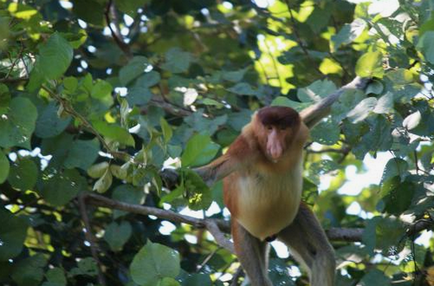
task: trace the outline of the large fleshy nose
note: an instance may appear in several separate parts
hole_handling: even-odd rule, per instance
[[[267,147],[267,152],[270,157],[274,160],[276,160],[280,158],[282,156],[283,150],[281,143],[279,140],[278,136],[277,131],[273,130],[268,136]]]

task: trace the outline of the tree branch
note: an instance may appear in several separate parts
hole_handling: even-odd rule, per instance
[[[210,232],[214,237],[217,244],[234,254],[233,243],[224,235],[230,233],[230,222],[225,220],[208,218],[202,219],[196,218],[171,211],[152,207],[126,203],[110,199],[100,195],[92,193],[82,193],[79,198],[79,202],[85,202],[91,205],[126,211],[132,213],[144,215],[152,215],[165,220],[176,223],[184,223],[192,226],[196,228],[204,228]],[[353,242],[362,242],[364,228],[338,228],[334,227],[326,230],[326,234],[330,241]],[[433,228],[434,222],[430,219],[423,219],[407,225],[406,237],[414,236],[424,230],[428,230]],[[90,225],[84,205],[80,204],[80,209],[87,231],[86,236],[91,244],[91,250],[95,240],[90,230]]]
[[[100,285],[107,285],[102,271],[101,262],[98,257],[98,246],[97,246],[95,237],[92,232],[89,218],[87,212],[85,200],[85,195],[81,193],[78,197],[78,201],[79,209],[83,222],[85,226],[85,236],[87,241],[89,242],[92,256],[96,263],[98,267],[98,281]]]
[[[306,125],[311,128],[322,119],[330,113],[332,104],[338,100],[342,93],[348,90],[357,89],[361,90],[365,88],[370,81],[370,79],[358,77],[355,77],[351,82],[324,98],[320,101],[313,105],[301,111],[300,115],[303,119]]]
[[[115,31],[111,25],[110,13],[115,13],[113,2],[112,0],[109,0],[107,4],[106,9],[104,13],[107,26],[108,27],[115,42],[119,48],[123,51],[127,58],[132,58],[132,53],[129,46],[123,41],[122,36],[117,29]]]
[[[84,194],[87,203],[97,206],[106,207],[112,209],[116,209],[138,214],[147,215],[152,215],[162,219],[177,223],[183,223],[191,225],[197,228],[206,228],[215,238],[218,244],[233,253],[233,245],[224,235],[224,233],[230,233],[230,223],[227,221],[216,219],[204,218],[206,219],[200,219],[184,215],[171,211],[152,207],[126,203],[110,199],[103,196],[92,193]],[[355,229],[343,228],[332,228],[327,231],[328,239],[335,241],[361,241],[362,237],[363,229],[359,228]]]

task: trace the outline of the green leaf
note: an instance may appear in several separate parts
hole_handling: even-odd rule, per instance
[[[240,82],[242,83],[238,83],[233,87],[226,89],[231,92],[239,95],[256,96],[260,96],[257,91],[253,90],[253,88],[249,84],[245,82]]]
[[[245,68],[240,70],[234,71],[223,71],[222,73],[224,81],[225,80],[233,82],[238,82],[242,80],[244,76],[248,69],[249,68]]]
[[[359,143],[354,147],[353,152],[358,158],[362,158],[368,150],[377,151],[386,151],[390,149],[393,142],[393,138],[391,135],[391,126],[389,121],[383,116],[377,115],[370,117],[367,121],[369,127],[369,131],[365,133]]]
[[[386,286],[391,285],[391,282],[389,278],[381,271],[377,269],[374,269],[369,271],[366,275],[365,274],[360,282],[360,286]]]
[[[15,266],[13,271],[11,275],[12,279],[20,286],[35,285],[39,285],[43,278],[44,274],[43,268],[47,263],[46,258],[41,254],[36,254],[18,262]]]
[[[394,86],[407,85],[414,83],[416,81],[414,73],[406,69],[400,69],[392,70],[387,72],[386,77],[392,82]]]
[[[15,257],[20,254],[27,234],[28,223],[24,216],[19,216],[11,214],[9,211],[1,207],[0,210],[0,238],[2,243],[0,245],[0,261],[7,261],[10,259]]]
[[[381,52],[376,51],[378,52],[368,52],[361,56],[357,62],[355,70],[357,75],[361,77],[369,77],[367,78],[373,77],[382,78],[384,74],[384,70],[382,64],[382,56]]]
[[[68,151],[67,157],[64,162],[64,167],[71,169],[76,167],[86,171],[95,161],[98,157],[98,152],[99,154],[100,148],[99,142],[96,138],[92,140],[75,140],[72,144],[71,148]]]
[[[128,89],[127,100],[129,105],[133,106],[136,105],[144,105],[148,103],[152,98],[153,95],[149,88],[147,88],[139,86],[135,86],[133,87]]]
[[[185,286],[213,286],[212,282],[209,276],[210,275],[202,274],[193,274],[183,281],[182,285]]]
[[[112,194],[112,199],[122,202],[132,204],[140,204],[144,198],[145,194],[141,189],[128,184],[122,184],[124,185],[120,185],[115,188]],[[114,210],[113,212],[113,216],[115,219],[127,214],[129,214],[127,212],[118,210]]]
[[[281,106],[290,107],[294,109],[299,112],[304,109],[310,106],[311,105],[310,101],[309,103],[299,103],[301,102],[291,100],[286,97],[280,96],[278,96],[272,101],[271,106]]]
[[[308,86],[304,88],[301,88],[297,90],[297,96],[300,101],[309,103],[318,101],[332,93],[337,89],[335,84],[331,81],[327,80],[317,80]]]
[[[358,104],[365,98],[365,94],[361,91],[353,90],[348,90],[343,93],[335,104],[332,105],[332,119],[335,124],[337,124],[347,117],[347,114]]]
[[[10,103],[11,99],[11,95],[10,94],[9,89],[5,84],[1,84],[0,82],[0,115],[5,114],[7,113]]]
[[[208,162],[213,158],[214,158],[220,148],[219,144],[212,142],[210,136],[206,134],[202,134],[198,133],[198,134],[193,135],[187,143],[186,147],[181,157],[183,167],[203,165]]]
[[[401,177],[402,182],[409,173],[409,167],[408,163],[404,160],[399,158],[392,158],[385,165],[381,181],[383,183],[387,180],[393,177],[397,176]]]
[[[113,251],[121,251],[123,247],[123,246],[128,240],[131,236],[132,232],[132,228],[129,222],[123,220],[120,224],[113,222],[109,224],[105,231],[104,238],[108,243],[110,247]]]
[[[165,58],[166,56],[166,62],[160,66],[162,67],[162,68],[169,71],[173,73],[179,73],[186,72],[188,69],[193,59],[192,55],[190,53],[182,51],[180,48],[172,48],[166,53]]]
[[[408,209],[412,202],[416,187],[413,183],[409,182],[405,182],[401,183],[401,179],[398,175],[384,182],[381,191],[382,195],[382,199],[384,203],[384,208],[380,211],[399,216]]]
[[[135,283],[144,286],[151,286],[158,285],[164,277],[174,278],[180,273],[180,261],[179,254],[174,250],[160,244],[149,242],[136,254],[131,264],[130,269],[131,276]]]
[[[106,8],[100,1],[90,0],[74,0],[73,8],[72,8],[74,15],[86,22],[95,25],[100,26],[104,24],[104,12]]]
[[[119,79],[121,83],[123,86],[127,86],[131,81],[135,79],[139,76],[144,73],[144,71],[149,64],[148,59],[145,57],[141,56],[137,56],[133,58],[132,58],[127,65],[121,68],[119,72]]]
[[[45,174],[43,181],[43,186],[41,192],[42,197],[49,203],[54,206],[61,206],[66,204],[72,199],[81,191],[86,190],[87,183],[84,177],[79,174],[77,170],[72,169],[70,170],[66,170],[62,173],[57,172],[53,174]]]
[[[38,178],[39,172],[38,166],[34,162],[31,158],[24,158],[19,160],[12,164],[10,172],[8,179],[9,183],[16,189],[23,191],[32,190],[36,183]]]
[[[4,154],[2,150],[0,150],[0,184],[2,184],[8,177],[10,169],[10,166],[9,161],[5,154]]]
[[[328,26],[329,20],[332,14],[333,6],[325,4],[326,5],[318,5],[312,12],[306,22],[315,34],[320,34],[323,29]]]
[[[421,122],[422,116],[419,110],[409,115],[404,119],[402,124],[407,130],[411,130],[416,128]]]
[[[340,129],[330,120],[326,120],[328,121],[322,121],[314,127],[311,131],[311,136],[312,140],[321,144],[326,145],[334,145],[339,140],[340,136]]]
[[[360,19],[356,19],[350,24],[345,24],[341,30],[336,35],[332,36],[331,40],[332,46],[332,51],[333,53],[337,51],[341,45],[345,45],[350,43],[360,36],[367,26],[367,24],[364,20]]]
[[[130,0],[126,1],[120,0],[116,0],[116,7],[121,11],[133,17],[136,15],[138,9],[141,8],[147,3],[152,2],[149,0]]]
[[[431,12],[431,18],[429,19],[420,26],[419,32],[419,36],[421,36],[426,32],[430,31],[434,31],[434,18]]]
[[[67,284],[67,282],[64,271],[60,268],[56,267],[56,268],[49,269],[45,275],[47,279],[48,282],[43,283],[42,286],[66,286]]]
[[[92,257],[87,257],[78,261],[78,267],[73,269],[69,272],[72,276],[81,275],[96,276],[98,273],[98,266],[95,261]]]
[[[146,88],[152,87],[160,82],[161,78],[159,73],[155,71],[151,71],[147,73],[146,73],[138,78],[136,81],[136,85],[139,86]]]
[[[328,160],[322,160],[312,163],[309,168],[309,179],[316,184],[319,184],[319,180],[320,176],[328,173],[335,170],[339,169],[339,165],[334,161],[330,160],[326,159]]]
[[[383,83],[377,80],[373,80],[367,87],[366,90],[366,94],[377,94],[377,95],[382,93],[384,89]]]
[[[113,140],[117,141],[122,144],[124,144],[130,146],[134,146],[135,144],[134,139],[131,134],[127,130],[120,126],[113,124],[109,124],[103,121],[98,121],[93,123],[94,128],[103,136]]]
[[[406,230],[401,221],[395,217],[384,217],[386,218],[381,218],[376,226],[376,247],[386,252],[386,253],[390,250],[397,247],[402,238],[405,234]]]
[[[98,192],[99,193],[103,193],[107,191],[110,187],[112,185],[113,177],[111,172],[110,169],[107,169],[103,175],[96,181],[94,185],[93,190]]]
[[[41,46],[39,54],[39,69],[46,79],[57,79],[65,73],[72,61],[73,55],[73,50],[69,43],[62,37],[56,32],[48,39],[46,43]]]
[[[371,111],[373,111],[377,104],[377,99],[374,97],[370,97],[364,99],[358,104],[347,114],[347,118],[353,123],[357,123],[365,119],[369,116]]]
[[[4,116],[0,117],[0,146],[8,148],[16,145],[29,147],[30,138],[34,130],[37,117],[37,109],[29,99],[21,97],[14,97],[11,101],[9,112]]]
[[[171,140],[173,133],[173,132],[171,127],[163,117],[161,117],[160,122],[160,123],[162,130],[165,144],[166,144]]]
[[[92,166],[88,169],[88,175],[92,178],[98,178],[102,177],[109,167],[109,163],[107,162],[101,162]]]
[[[428,31],[423,34],[422,37],[420,37],[417,45],[417,49],[422,53],[424,57],[429,63],[434,64],[434,31]]]
[[[386,94],[379,98],[375,107],[373,110],[374,113],[381,114],[387,114],[393,111],[394,101],[393,95],[392,93],[388,91]]]
[[[159,281],[157,286],[178,286],[180,285],[178,281],[173,278],[169,277],[164,277],[166,278],[161,279],[161,281]]]
[[[188,205],[190,209],[195,210],[201,210],[208,209],[212,202],[212,194],[210,190],[206,184],[200,176],[195,172],[189,169],[184,169],[184,189],[187,190],[188,200]]]
[[[60,119],[57,114],[58,108],[54,102],[50,102],[44,109],[40,110],[40,113],[36,122],[35,134],[41,138],[47,138],[56,136],[62,133],[71,122],[71,117],[64,119]]]
[[[91,93],[91,97],[95,98],[96,99],[103,99],[108,98],[112,99],[112,95],[111,95],[113,88],[111,84],[103,80],[97,80],[96,84],[93,87]]]
[[[63,80],[63,84],[66,90],[71,93],[75,92],[78,86],[78,79],[75,77],[65,77]]]

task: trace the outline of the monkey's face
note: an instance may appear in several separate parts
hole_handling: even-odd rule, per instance
[[[265,156],[271,161],[275,162],[279,161],[283,157],[290,146],[300,126],[300,118],[298,113],[293,109],[286,107],[267,107],[258,111],[257,116],[259,128],[257,130],[257,137]]]

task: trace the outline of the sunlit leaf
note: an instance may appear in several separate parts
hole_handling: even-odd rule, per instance
[[[363,100],[358,104],[347,114],[347,118],[348,118],[354,123],[360,122],[369,116],[370,112],[374,110],[374,109],[377,105],[377,99],[373,97],[370,97]]]
[[[384,73],[384,70],[382,64],[382,56],[381,52],[376,51],[378,52],[368,52],[361,56],[357,62],[355,69],[357,75],[361,77],[375,77],[382,78]]]
[[[341,45],[349,44],[349,43],[353,42],[356,38],[360,36],[362,32],[366,29],[367,25],[366,21],[365,21],[361,19],[356,19],[350,24],[345,24],[341,30],[337,34],[332,37],[332,52],[334,52],[338,50]]]
[[[411,130],[415,128],[420,124],[422,117],[420,111],[417,111],[407,116],[403,121],[403,128],[404,126],[407,130]]]

